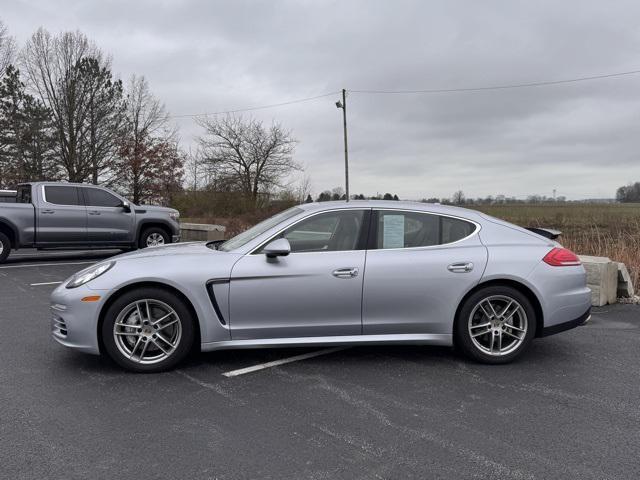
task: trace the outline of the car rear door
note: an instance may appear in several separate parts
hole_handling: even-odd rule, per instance
[[[271,239],[286,238],[291,246],[291,253],[287,256],[269,258],[258,250],[240,259],[233,267],[230,282],[230,326],[232,339],[287,338],[297,337],[359,335],[362,331],[361,307],[366,238],[370,209],[342,209],[319,213],[303,219]]]
[[[98,187],[87,187],[80,188],[83,195],[85,204],[87,209],[87,227],[88,237],[90,242],[111,244],[120,244],[133,242],[134,232],[134,213],[125,209],[122,205],[123,201],[112,193]]]
[[[87,218],[86,209],[80,195],[79,188],[72,185],[42,185],[40,193],[42,197],[36,209],[37,225],[36,240],[38,244],[83,244],[87,242]]]
[[[458,304],[466,292],[479,282],[487,262],[487,250],[477,236],[478,225],[465,219],[416,211],[392,210],[374,210],[372,218],[372,237],[367,255],[363,292],[363,334],[451,334],[453,321]]]

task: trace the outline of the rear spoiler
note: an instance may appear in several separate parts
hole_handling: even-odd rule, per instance
[[[556,240],[563,232],[557,230],[544,228],[532,227],[525,227],[526,229],[544,237],[552,240]]]

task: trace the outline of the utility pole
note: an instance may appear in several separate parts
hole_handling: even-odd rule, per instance
[[[345,169],[345,181],[346,201],[348,202],[350,198],[349,187],[348,155],[347,125],[346,108],[346,90],[342,88],[342,101],[336,102],[336,107],[343,110],[343,123],[344,145]]]

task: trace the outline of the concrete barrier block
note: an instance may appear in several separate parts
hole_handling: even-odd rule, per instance
[[[618,271],[618,275],[617,294],[618,298],[633,298],[635,295],[634,287],[629,273],[624,263],[616,262],[617,267]]]
[[[220,225],[187,223],[181,223],[181,236],[182,241],[204,241],[221,240],[225,239],[226,228]]]
[[[618,269],[617,264],[606,257],[598,257],[579,255],[581,260],[587,273],[587,283],[592,292],[592,306],[601,306],[617,302],[618,276]]]

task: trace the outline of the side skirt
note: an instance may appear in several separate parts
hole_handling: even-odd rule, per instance
[[[233,349],[293,347],[324,346],[355,345],[391,345],[396,344],[453,346],[452,334],[396,334],[394,335],[364,335],[342,336],[310,337],[282,338],[247,340],[234,340],[205,343],[201,343],[201,351],[207,351]]]

